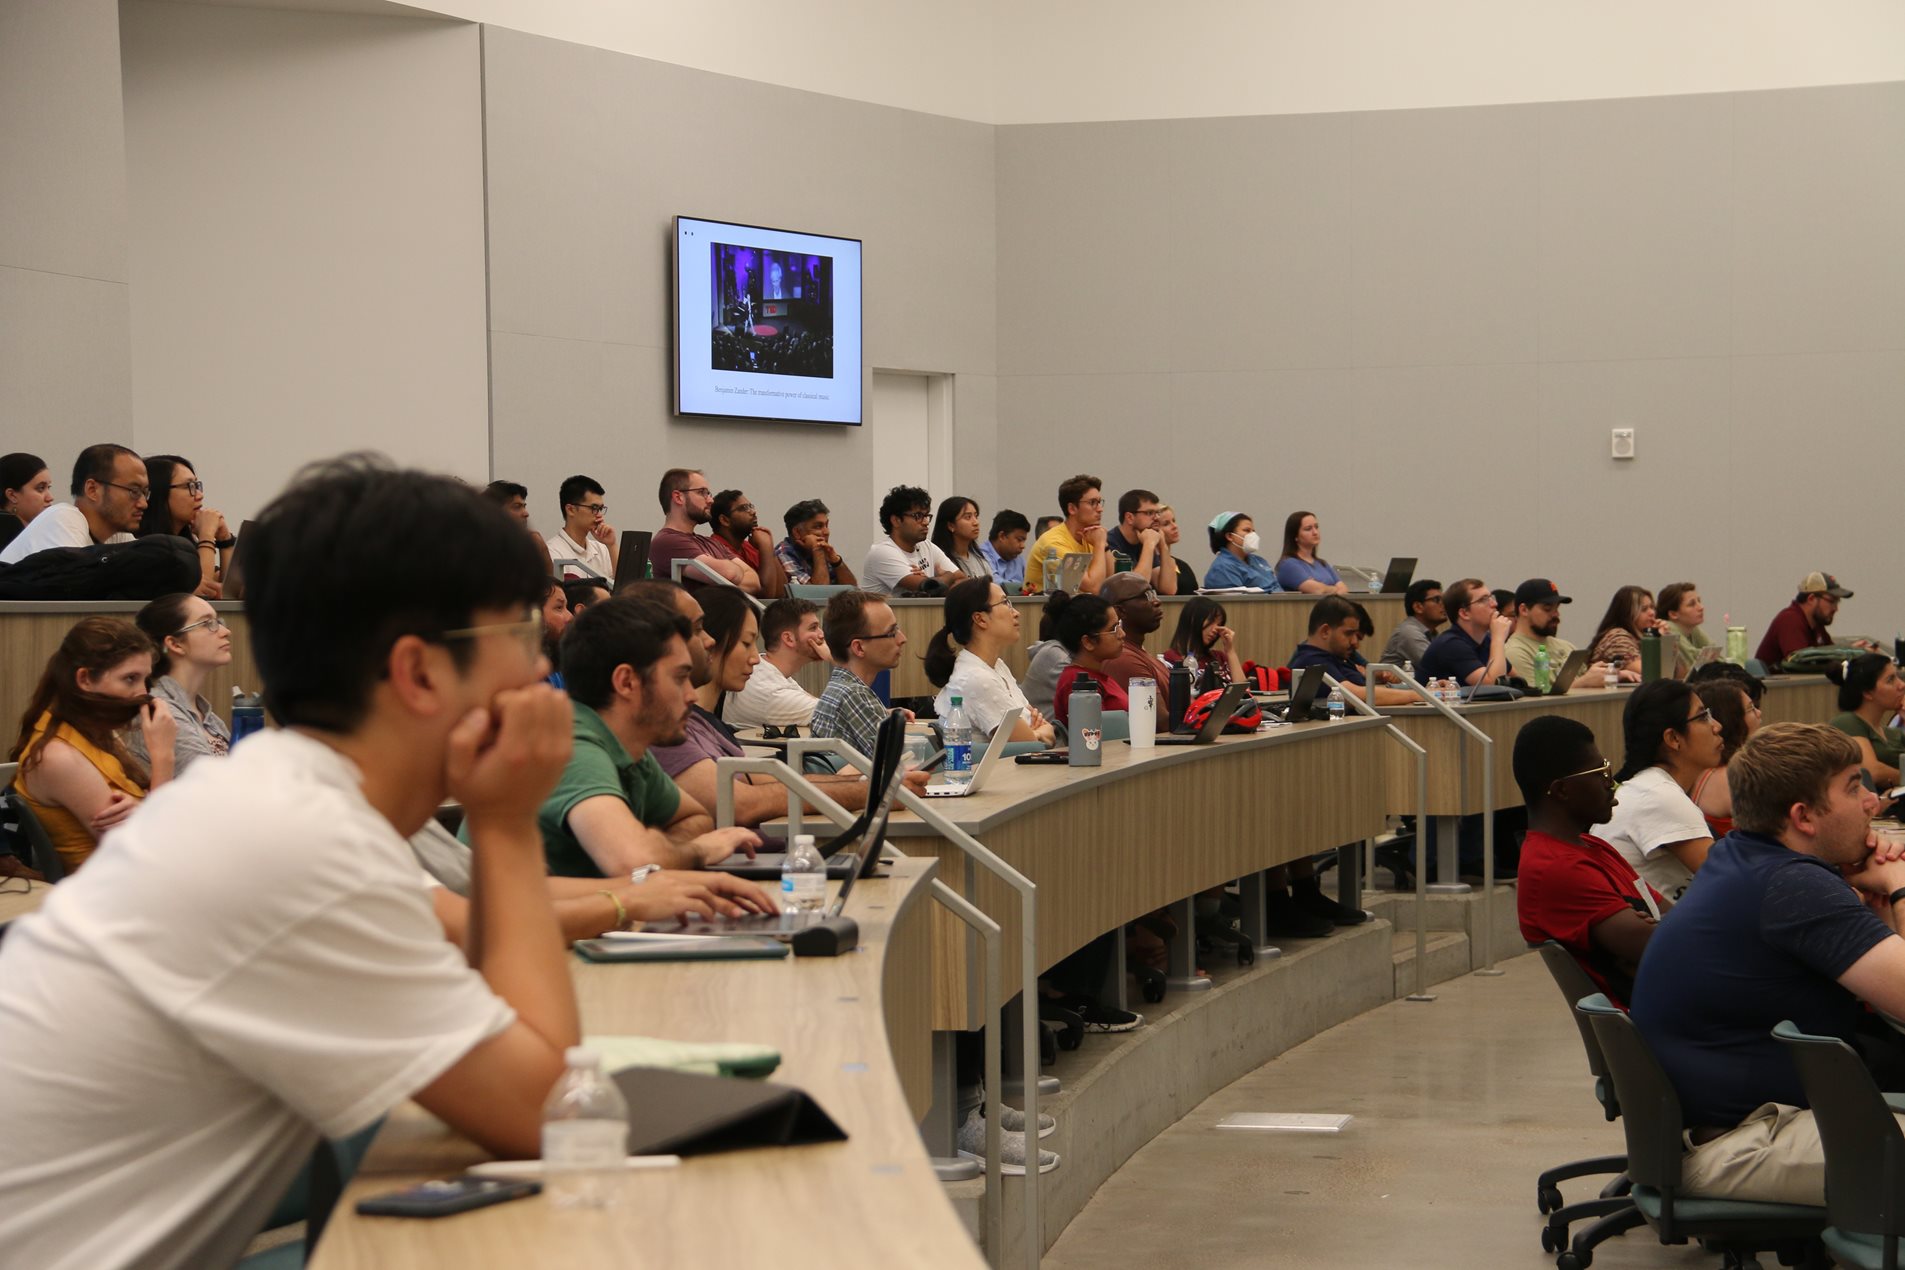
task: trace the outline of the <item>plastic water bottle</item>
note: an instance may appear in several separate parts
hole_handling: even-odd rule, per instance
[[[1405,659],[1401,666],[1401,670],[1402,676],[1405,681],[1415,681],[1415,670],[1412,660]]]
[[[1047,595],[1059,590],[1059,572],[1060,552],[1058,546],[1054,545],[1048,549],[1045,568],[1043,574],[1043,590]]]
[[[230,744],[234,747],[243,739],[264,729],[265,722],[262,698],[256,695],[246,695],[239,686],[234,686],[232,714],[230,730]]]
[[[826,893],[826,863],[816,847],[814,835],[802,834],[796,836],[791,847],[784,856],[781,877],[781,905],[783,913],[816,912],[824,908]]]
[[[1330,723],[1342,722],[1346,716],[1346,707],[1344,691],[1340,685],[1331,689],[1327,702]]]
[[[1545,694],[1551,689],[1551,655],[1545,643],[1537,648],[1533,670],[1533,684],[1538,691]]]
[[[619,1088],[602,1072],[599,1054],[578,1045],[565,1052],[566,1071],[553,1088],[543,1109],[542,1144],[544,1194],[556,1209],[603,1208],[615,1201],[628,1144],[628,1106]]]
[[[1604,665],[1604,688],[1613,689],[1617,687],[1619,683],[1618,671],[1615,665],[1610,661]]]
[[[972,733],[961,695],[953,695],[951,699],[951,707],[945,722],[946,748],[947,752],[945,769],[948,782],[965,783],[972,779]]]

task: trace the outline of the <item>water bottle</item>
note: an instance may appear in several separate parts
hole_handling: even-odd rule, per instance
[[[1102,766],[1102,699],[1097,682],[1090,675],[1080,674],[1075,679],[1068,702],[1069,724],[1068,762],[1072,766]]]
[[[1043,574],[1043,590],[1047,595],[1059,590],[1059,563],[1061,554],[1057,546],[1054,545],[1048,549],[1045,568]]]
[[[1551,690],[1551,658],[1548,646],[1544,643],[1539,646],[1535,655],[1533,670],[1533,684],[1537,691],[1545,694]]]
[[[1661,678],[1662,650],[1662,642],[1659,634],[1650,631],[1640,637],[1641,673],[1643,682],[1653,682]]]
[[[945,772],[948,782],[964,784],[972,779],[972,734],[961,695],[953,695],[951,699],[951,707],[945,722],[946,756]]]
[[[1730,625],[1726,627],[1725,646],[1725,660],[1733,664],[1744,667],[1747,657],[1747,630],[1745,626],[1734,626]]]
[[[826,864],[816,847],[814,835],[800,834],[795,837],[792,846],[784,855],[781,876],[781,908],[784,913],[817,912],[824,907],[826,895]]]
[[[1132,749],[1146,749],[1155,747],[1158,688],[1155,679],[1148,677],[1132,677],[1127,686],[1130,727],[1129,744]]]
[[[578,1045],[565,1050],[566,1070],[551,1092],[544,1106],[541,1142],[544,1192],[551,1205],[559,1209],[600,1208],[615,1202],[618,1180],[623,1174],[628,1142],[627,1104],[619,1088],[602,1072],[600,1056]]]
[[[1183,661],[1173,666],[1169,675],[1167,702],[1171,733],[1183,734],[1192,731],[1184,721],[1192,700],[1192,687],[1194,676],[1189,664],[1194,659],[1187,657]]]
[[[1416,675],[1412,660],[1405,658],[1401,666],[1401,672],[1402,676],[1405,681],[1415,681]]]
[[[1346,716],[1346,706],[1344,689],[1340,685],[1331,689],[1327,700],[1329,719],[1331,723],[1342,722]]]
[[[1604,679],[1603,686],[1608,689],[1616,688],[1619,682],[1618,671],[1615,665],[1610,661],[1604,665]]]
[[[264,729],[264,710],[261,696],[245,694],[238,685],[232,688],[233,702],[230,730],[230,745],[234,748],[241,740]]]

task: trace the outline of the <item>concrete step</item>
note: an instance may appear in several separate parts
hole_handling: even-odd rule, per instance
[[[1430,931],[1426,939],[1426,983],[1432,985],[1460,977],[1471,970],[1468,934],[1460,931]],[[1392,931],[1391,947],[1394,998],[1402,998],[1414,992],[1416,983],[1415,955],[1416,947],[1414,931]]]

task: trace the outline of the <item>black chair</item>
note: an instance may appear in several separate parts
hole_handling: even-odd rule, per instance
[[[27,866],[37,871],[48,883],[57,883],[65,878],[64,864],[45,829],[16,787],[11,785],[0,791],[0,829],[7,833],[17,848],[25,848],[21,858]]]
[[[1791,1052],[1816,1120],[1825,1154],[1825,1186],[1829,1224],[1822,1235],[1826,1248],[1841,1265],[1866,1270],[1897,1270],[1905,1227],[1905,1137],[1887,1099],[1856,1052],[1840,1038],[1804,1034],[1790,1021],[1780,1023],[1772,1032]]]
[[[1592,1218],[1599,1219],[1576,1236],[1571,1248],[1582,1267],[1592,1262],[1591,1248],[1644,1222],[1628,1195],[1632,1184],[1626,1176],[1627,1160],[1625,1154],[1580,1160],[1545,1170],[1537,1177],[1537,1208],[1549,1217],[1540,1236],[1544,1251],[1558,1253],[1569,1246],[1568,1228],[1574,1222]],[[1607,1121],[1619,1119],[1620,1111],[1599,1045],[1586,1017],[1575,1009],[1575,1003],[1597,992],[1592,981],[1566,948],[1552,939],[1536,946],[1563,999],[1569,1016],[1579,1033],[1594,1080],[1594,1093]],[[1564,1205],[1560,1182],[1604,1174],[1616,1174],[1595,1199]]]
[[[1723,1267],[1757,1270],[1756,1252],[1774,1251],[1783,1265],[1818,1267],[1827,1265],[1819,1238],[1827,1222],[1824,1207],[1700,1197],[1680,1196],[1684,1122],[1678,1095],[1647,1043],[1628,1015],[1597,993],[1582,1000],[1576,1008],[1588,1016],[1620,1103],[1634,1205],[1663,1244],[1682,1244],[1695,1239],[1706,1249],[1723,1254]],[[1558,1270],[1584,1265],[1566,1251],[1556,1258]]]

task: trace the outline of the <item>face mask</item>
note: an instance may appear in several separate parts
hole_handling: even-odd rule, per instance
[[[1260,535],[1253,529],[1241,537],[1240,545],[1246,554],[1255,554],[1259,551],[1261,544]]]

